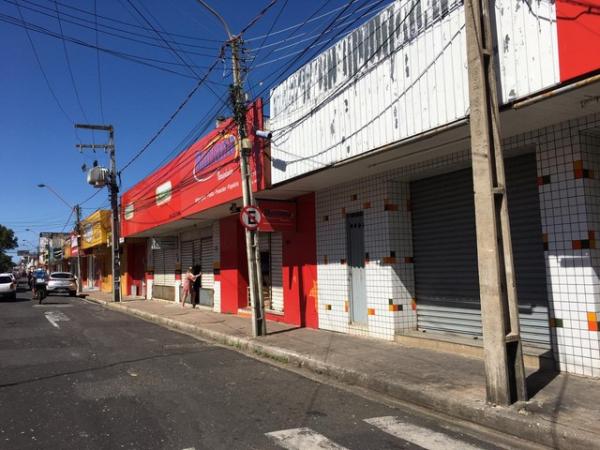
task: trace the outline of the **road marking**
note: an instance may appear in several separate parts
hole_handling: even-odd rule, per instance
[[[461,440],[455,439],[443,433],[434,431],[428,428],[422,427],[401,421],[399,418],[392,416],[386,416],[377,418],[365,419],[364,421],[391,435],[429,450],[479,450],[480,447],[473,446]]]
[[[275,441],[277,445],[290,450],[304,450],[308,449],[333,450],[346,450],[346,448],[339,445],[320,434],[309,428],[303,427],[305,428],[298,428],[278,431],[267,433],[265,435]]]
[[[46,318],[54,327],[59,328],[60,328],[58,324],[59,321],[67,321],[71,320],[63,313],[58,311],[48,311],[44,313],[44,314]]]

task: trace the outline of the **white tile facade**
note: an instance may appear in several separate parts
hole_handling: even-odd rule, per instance
[[[319,294],[319,322],[322,329],[389,339],[405,330],[417,329],[416,315],[413,309],[414,285],[409,180],[456,170],[467,165],[470,157],[468,149],[451,155],[392,170],[375,177],[358,180],[321,191],[316,193],[317,251]],[[600,377],[600,338],[597,330],[600,317],[600,251],[596,242],[600,227],[600,113],[506,139],[504,143],[506,157],[530,147],[536,150],[542,231],[547,247],[545,252],[548,296],[554,355],[561,370],[577,374]],[[349,314],[345,214],[363,210],[365,235],[367,304],[369,311],[368,327],[351,327]]]

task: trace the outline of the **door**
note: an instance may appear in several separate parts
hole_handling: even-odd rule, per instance
[[[352,323],[365,325],[368,321],[366,294],[365,269],[364,219],[362,212],[349,214],[346,216],[348,269],[349,283],[350,319]]]
[[[95,274],[94,259],[94,255],[90,254],[87,258],[88,265],[87,274],[88,274],[87,279],[87,288],[92,290],[95,286]]]

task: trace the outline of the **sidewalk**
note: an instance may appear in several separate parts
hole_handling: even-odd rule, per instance
[[[269,336],[256,339],[251,338],[251,323],[248,318],[211,312],[204,309],[193,309],[168,302],[125,299],[121,304],[111,303],[110,295],[97,292],[87,292],[87,298],[110,309],[122,312],[217,343],[229,346],[238,351],[273,360],[317,374],[327,376],[349,385],[356,385],[407,402],[555,448],[584,449],[600,448],[600,381],[564,374],[535,372],[528,375],[529,402],[506,408],[485,405],[484,365],[481,360],[437,351],[407,347],[399,344],[318,330],[299,328],[275,322],[268,322]]]

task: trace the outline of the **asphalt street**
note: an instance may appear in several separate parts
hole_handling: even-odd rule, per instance
[[[30,300],[30,293],[20,293],[17,301],[0,301],[0,448],[5,449],[298,449],[368,449],[427,448],[431,449],[518,448],[520,444],[509,439],[496,439],[493,435],[399,406],[391,406],[338,387],[318,382],[289,371],[116,312],[78,298],[50,297],[41,306]]]

